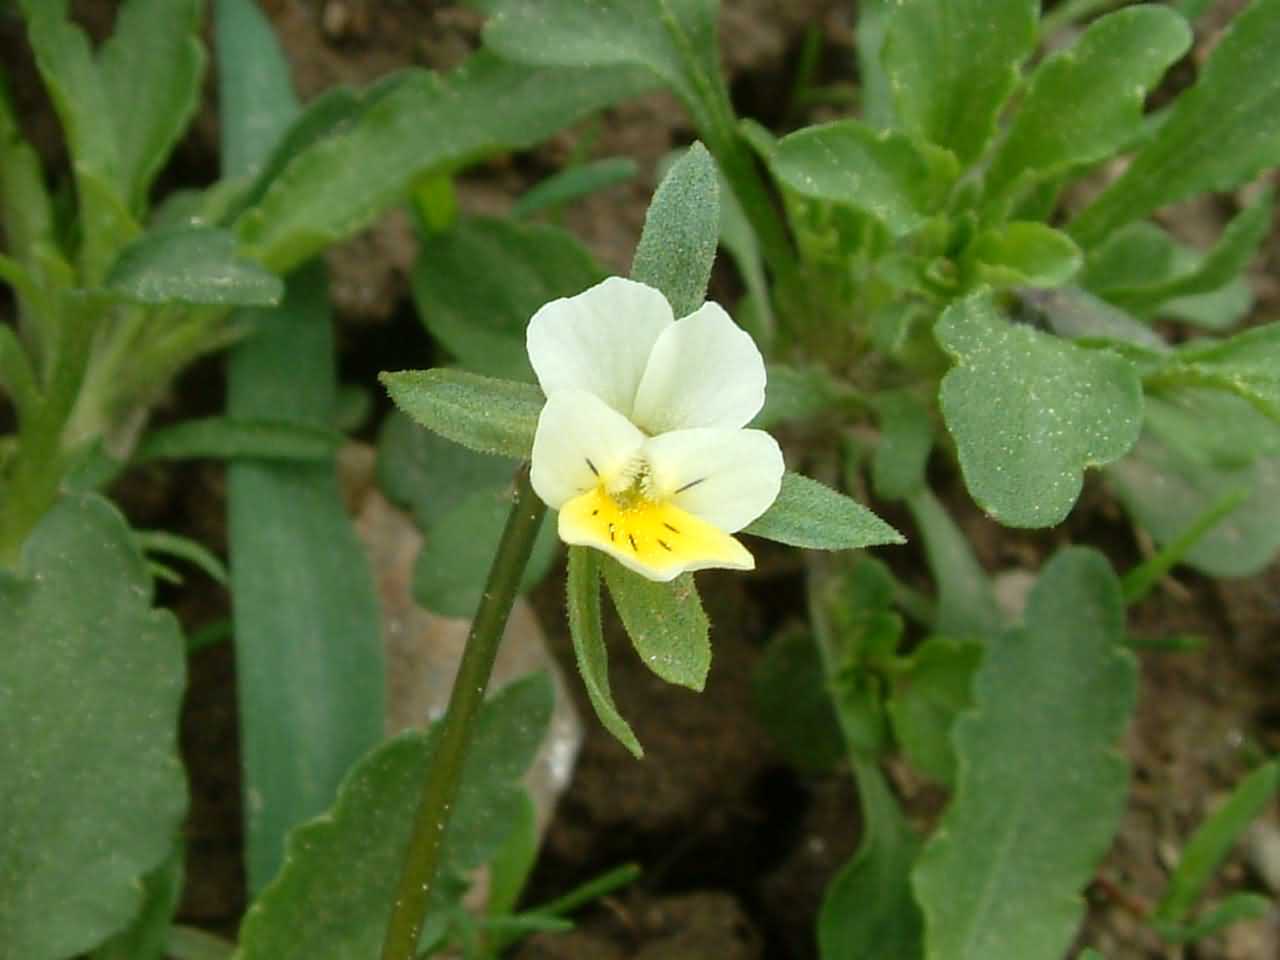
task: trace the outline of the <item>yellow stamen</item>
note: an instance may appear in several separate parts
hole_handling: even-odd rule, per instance
[[[611,497],[601,485],[563,504],[559,513],[559,535],[567,543],[595,547],[608,553],[626,565],[655,579],[668,580],[683,571],[715,567],[754,569],[754,559],[739,541],[715,527],[669,503],[657,502],[639,497]]]

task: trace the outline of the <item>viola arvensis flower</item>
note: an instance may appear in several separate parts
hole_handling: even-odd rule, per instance
[[[567,543],[598,548],[647,578],[666,582],[686,571],[715,567],[753,569],[754,558],[733,535],[765,512],[778,496],[785,464],[776,441],[762,430],[743,429],[763,406],[766,376],[763,358],[752,340],[718,304],[709,302],[677,322],[662,292],[634,281],[612,277],[574,297],[552,301],[539,309],[528,324],[527,345],[530,360],[547,400],[539,419],[532,451],[531,481],[535,491],[558,515],[559,536]]]

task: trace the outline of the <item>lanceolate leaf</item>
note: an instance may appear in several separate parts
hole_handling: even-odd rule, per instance
[[[743,532],[793,546],[827,550],[855,549],[878,545],[905,542],[900,534],[865,507],[819,482],[788,471],[784,476],[778,497],[766,513],[745,528]]]
[[[911,138],[895,132],[874,130],[854,120],[846,120],[806,128],[781,139],[770,165],[784,184],[804,195],[857,209],[876,217],[895,237],[916,229],[941,208],[959,171],[954,158],[948,152],[916,144]]]
[[[964,164],[976,159],[993,134],[997,112],[1017,83],[1019,65],[1034,49],[1038,0],[900,0],[888,15],[882,59],[896,101],[899,120],[908,131],[954,152]]]
[[[143,877],[165,859],[179,830],[186,803],[186,789],[176,741],[185,662],[182,638],[172,615],[151,609],[151,584],[144,561],[122,516],[105,501],[93,496],[62,501],[49,512],[27,541],[16,575],[0,573],[0,635],[5,641],[0,675],[0,885],[0,955],[27,960],[58,960],[85,952],[129,924],[142,904]]]
[[[975,679],[973,710],[960,718],[953,733],[959,774],[953,801],[915,868],[914,886],[926,918],[926,956],[932,960],[1059,960],[1067,949],[1085,910],[1081,893],[1109,845],[1119,821],[1127,791],[1127,767],[1117,747],[1135,703],[1135,666],[1124,646],[1124,606],[1118,582],[1103,556],[1075,547],[1059,553],[1044,570],[1028,602],[1025,625],[992,639]]]
[[[449,168],[491,152],[528,146],[595,110],[644,89],[647,79],[631,70],[589,71],[570,68],[531,68],[506,62],[481,52],[444,78],[425,71],[409,72],[368,106],[345,132],[315,143],[291,161],[268,188],[260,203],[243,215],[236,226],[244,246],[272,269],[286,270],[329,244],[360,229],[407,192],[414,181],[431,171]]]
[[[1070,48],[1052,55],[1037,67],[1007,136],[999,148],[985,180],[988,198],[997,198],[1007,188],[1051,176],[1110,156],[1141,132],[1144,97],[1164,73],[1190,47],[1191,33],[1182,17],[1168,7],[1152,4],[1129,7],[1095,20]]]
[[[447,438],[479,452],[524,459],[530,455],[538,418],[545,401],[539,389],[534,385],[485,377],[456,370],[433,369],[424,371],[384,372],[379,378],[399,407],[415,421]]]
[[[1152,141],[1134,159],[1123,175],[1074,221],[1070,231],[1083,246],[1093,246],[1113,230],[1160,207],[1207,190],[1224,190],[1243,182],[1280,161],[1280,127],[1274,120],[1280,109],[1280,72],[1272,68],[1273,53],[1280,45],[1280,0],[1256,0],[1239,15],[1214,49],[1193,88],[1182,95]]]
[[[713,0],[605,0],[585,4],[576,0],[499,0],[485,32],[485,44],[502,55],[518,61],[547,66],[639,66],[652,73],[674,90],[696,115],[705,116],[720,81],[716,26],[717,3]]]
[[[633,259],[631,278],[663,291],[676,317],[680,318],[693,312],[703,303],[719,236],[719,183],[715,163],[704,146],[696,142],[671,168],[656,191],[646,213],[645,225]]]
[[[118,12],[114,32],[100,51],[99,67],[117,133],[119,147],[121,192],[136,216],[145,211],[148,188],[187,125],[197,106],[206,57],[199,37],[204,3],[200,0],[129,0]]]
[[[1134,443],[1141,425],[1142,395],[1138,374],[1130,362],[1110,352],[1087,349],[1024,325],[1010,323],[997,313],[990,291],[982,290],[948,307],[934,332],[940,344],[958,363],[943,379],[940,396],[944,418],[956,442],[967,487],[980,505],[999,521],[1009,526],[1049,526],[1061,521],[1079,496],[1085,467],[1108,463],[1122,456]]]
[[[383,736],[384,672],[379,610],[367,562],[346,512],[338,486],[334,460],[317,463],[235,462],[229,469],[229,526],[246,829],[246,859],[250,892],[259,892],[278,871],[288,830],[331,805],[339,783],[352,764]],[[319,429],[330,429],[336,406],[333,336],[324,269],[316,264],[291,276],[285,301],[277,310],[243,311],[236,316],[249,335],[231,357],[227,409],[231,418],[284,420]],[[224,88],[222,127],[228,176],[248,176],[296,111],[281,53],[267,23],[251,0],[220,0],[217,6],[220,67]],[[264,80],[252,94],[239,84],[244,75]]]

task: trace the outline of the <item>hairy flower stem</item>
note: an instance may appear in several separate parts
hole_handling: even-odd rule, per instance
[[[456,795],[476,713],[481,706],[503,632],[546,507],[532,491],[527,464],[517,472],[512,506],[475,616],[450,697],[437,745],[428,763],[420,803],[387,928],[381,960],[413,960],[417,954],[417,944],[438,869],[444,835]]]

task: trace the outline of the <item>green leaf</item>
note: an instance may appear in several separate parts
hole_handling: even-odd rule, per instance
[[[242,922],[237,960],[341,960],[378,956],[421,790],[421,781],[437,735],[415,730],[388,741],[363,758],[344,781],[332,809],[291,833],[284,868],[274,883],[255,902]],[[518,820],[524,801],[517,779],[525,772],[546,732],[553,704],[553,690],[546,675],[535,675],[506,687],[481,708],[464,766],[457,800],[443,842],[442,867],[452,877],[482,864],[499,852]]]
[[[199,101],[206,57],[199,38],[202,22],[203,0],[128,0],[118,12],[113,33],[100,50],[98,64],[119,147],[119,172],[121,189],[131,211],[140,216],[145,211],[149,186],[192,118]]]
[[[696,142],[671,167],[656,190],[646,213],[644,228],[633,259],[631,278],[661,291],[669,301],[676,319],[688,315],[702,305],[717,247],[720,221],[719,179],[715,163],[703,145]]]
[[[854,764],[861,808],[863,837],[856,854],[831,881],[824,896],[818,920],[818,938],[821,956],[830,960],[858,960],[880,958],[899,960],[923,960],[922,916],[910,890],[910,873],[920,842],[907,823],[878,767],[868,761],[855,759]]]
[[[952,735],[959,765],[954,799],[915,867],[914,887],[926,917],[927,956],[936,960],[1056,960],[1066,952],[1085,910],[1080,892],[1088,883],[1119,825],[1127,791],[1127,767],[1117,745],[1133,710],[1136,683],[1133,657],[1124,649],[1123,603],[1118,582],[1102,555],[1071,547],[1057,554],[1043,571],[1028,601],[1025,626],[992,638],[974,682],[974,709],[959,719]]]
[[[876,495],[891,500],[903,499],[924,487],[926,464],[933,445],[933,422],[929,408],[909,389],[881,391],[873,401],[879,418],[881,434],[875,450],[872,466],[872,480]]]
[[[181,898],[185,867],[183,845],[179,842],[174,845],[169,855],[161,865],[146,876],[142,883],[142,907],[127,929],[113,937],[92,953],[92,960],[166,960],[166,940]]]
[[[998,314],[990,291],[981,290],[947,308],[934,331],[939,343],[958,363],[942,380],[940,398],[944,419],[956,442],[967,487],[980,506],[1005,526],[1050,527],[1065,518],[1081,491],[1084,468],[1117,460],[1134,444],[1141,425],[1142,395],[1138,375],[1130,362],[1108,351],[1088,350],[1021,324],[1011,324]]]
[[[1280,789],[1280,761],[1272,761],[1259,767],[1240,782],[1225,803],[1202,823],[1183,850],[1165,893],[1157,905],[1152,918],[1156,926],[1184,921],[1215,873],[1252,821],[1264,812]]]
[[[640,67],[657,76],[681,98],[696,117],[704,117],[714,110],[722,84],[716,35],[717,3],[713,0],[605,0],[586,4],[571,0],[498,0],[484,33],[485,45],[507,59],[546,66],[613,67]]]
[[[27,352],[14,329],[6,324],[0,327],[0,387],[6,394],[16,414],[20,426],[31,423],[42,406],[42,396],[37,380],[37,376]]]
[[[134,302],[153,305],[176,304],[226,306],[270,306],[279,302],[283,294],[283,284],[279,278],[255,263],[237,255],[235,237],[227,231],[209,227],[179,226],[148,231],[123,250],[108,274],[106,284],[110,290]]]
[[[1006,137],[997,150],[986,178],[985,188],[989,201],[996,201],[1006,190],[1016,189],[1110,157],[1136,137],[1142,130],[1144,99],[1168,68],[1188,50],[1192,37],[1185,20],[1167,7],[1152,4],[1124,8],[1093,21],[1071,47],[1048,56],[1036,69]]]
[[[241,216],[236,228],[247,251],[272,269],[283,270],[364,227],[408,192],[413,183],[430,172],[450,169],[490,153],[530,146],[593,111],[644,89],[644,78],[631,71],[586,71],[579,69],[534,69],[502,61],[482,51],[444,78],[421,70],[407,71],[364,110],[345,132],[317,142],[294,158],[272,183],[259,204]]]
[[[643,749],[627,721],[622,717],[613,700],[608,677],[608,653],[602,632],[600,593],[600,553],[585,547],[570,546],[568,552],[567,599],[569,627],[579,671],[589,698],[601,724],[637,758],[643,757]]]
[[[384,421],[379,435],[376,467],[378,482],[384,494],[396,504],[411,511],[419,528],[426,531],[450,514],[476,489],[491,489],[510,483],[517,466],[516,461],[475,453],[423,428],[399,411],[392,411]]]
[[[1280,420],[1280,322],[1248,329],[1224,341],[1194,341],[1177,352],[1173,361],[1174,366],[1166,375],[1172,378],[1185,377],[1232,392],[1245,399],[1273,420]]]
[[[794,546],[812,549],[835,550],[858,549],[871,546],[906,542],[900,534],[862,505],[817,481],[788,471],[784,474],[780,493],[770,508],[741,532]]]
[[[248,459],[298,461],[329,461],[335,456],[342,442],[342,436],[334,431],[283,420],[244,420],[220,416],[186,421],[158,429],[147,434],[133,455],[136,461],[187,459]]]
[[[1206,191],[1230,189],[1280,162],[1280,127],[1273,121],[1280,109],[1280,72],[1270,69],[1272,52],[1280,46],[1280,0],[1255,0],[1233,22],[1211,53],[1194,86],[1179,97],[1152,140],[1137,154],[1124,173],[1072,222],[1070,231],[1083,247],[1093,247],[1112,231],[1163,206]]]
[[[806,773],[820,773],[831,769],[846,752],[841,729],[828,692],[822,659],[813,636],[803,625],[774,632],[752,672],[752,691],[755,714],[792,764]]]
[[[1274,191],[1268,188],[1256,201],[1233,218],[1211,250],[1201,256],[1180,247],[1158,228],[1142,221],[1116,232],[1101,246],[1088,275],[1092,278],[1089,285],[1113,303],[1138,312],[1150,312],[1171,300],[1211,293],[1223,289],[1243,272],[1269,233],[1272,218]],[[1181,259],[1191,261],[1185,268],[1178,269]]]
[[[1014,221],[987,229],[978,235],[966,253],[973,261],[976,281],[996,288],[1017,286],[1054,287],[1063,285],[1077,273],[1084,261],[1081,252],[1068,235],[1040,223]]]
[[[225,566],[217,556],[197,541],[180,535],[160,530],[151,531],[135,531],[135,537],[140,548],[147,553],[165,554],[186,561],[199,569],[220,585],[226,586],[229,578]]]
[[[663,680],[699,691],[703,689],[711,658],[708,621],[701,604],[692,574],[684,574],[670,582],[655,582],[626,569],[611,558],[603,559],[603,573],[616,609],[637,652],[646,665]]]
[[[451,440],[478,452],[525,459],[530,455],[536,424],[545,400],[535,385],[483,377],[460,370],[437,369],[422,371],[382,372],[379,378],[399,408],[420,424]]]
[[[525,345],[525,331],[532,314],[549,301],[578,294],[603,279],[603,271],[572,234],[553,226],[523,224],[509,220],[476,218],[461,221],[453,230],[423,235],[412,273],[413,294],[422,323],[465,367],[476,372],[505,379],[534,380]]]
[[[767,386],[764,406],[749,425],[754,428],[767,429],[778,423],[793,420],[811,420],[831,407],[837,396],[839,388],[827,372],[818,367],[797,368],[778,363],[768,363],[767,368]]]
[[[781,181],[799,194],[861,211],[878,219],[895,237],[904,235],[922,227],[944,204],[959,171],[954,157],[945,151],[917,143],[905,135],[891,131],[877,131],[855,120],[845,120],[806,128],[780,139],[770,166]]]
[[[142,905],[143,879],[168,856],[186,809],[186,788],[176,745],[185,667],[182,637],[171,614],[151,609],[151,583],[143,559],[122,516],[103,499],[89,496],[63,500],[48,512],[26,542],[15,574],[0,572],[0,634],[4,639],[4,680],[0,687],[0,918],[0,940],[5,956],[30,960],[56,960],[87,951],[127,926]]]
[[[1185,925],[1181,924],[1153,921],[1153,926],[1165,941],[1177,944],[1193,943],[1208,937],[1237,922],[1260,919],[1268,916],[1272,911],[1274,904],[1270,897],[1255,893],[1245,892],[1229,895],[1217,904],[1206,909],[1195,921]]]
[[[1246,501],[1206,534],[1186,553],[1186,562],[1213,576],[1249,576],[1262,570],[1280,548],[1280,513],[1274,506],[1280,499],[1280,430],[1240,398],[1212,390],[1182,389],[1169,393],[1147,394],[1145,429],[1130,455],[1107,468],[1107,477],[1132,517],[1161,545],[1176,541],[1190,524],[1214,504],[1240,490],[1247,494]]]
[[[968,540],[934,494],[926,486],[906,500],[924,546],[930,571],[939,589],[937,612],[933,627],[936,632],[956,637],[983,637],[995,632],[1002,625],[991,582],[976,557]]]
[[[446,514],[424,530],[426,541],[415,562],[412,587],[414,598],[424,607],[443,616],[468,617],[473,616],[485,588],[486,578],[511,506],[510,474],[505,483],[472,490]],[[545,576],[555,557],[558,540],[554,526],[543,519],[530,558],[519,581],[518,592],[526,592]]]
[[[525,218],[544,212],[556,212],[574,201],[633,179],[638,171],[638,165],[630,156],[616,156],[571,166],[544,179],[525,192],[513,206],[511,212],[514,217]]]
[[[52,208],[38,154],[22,137],[15,112],[0,74],[0,223],[4,225],[6,251],[20,263],[32,263],[37,245],[51,245],[54,229]]]
[[[235,119],[234,123],[223,122],[220,128],[222,170],[224,177],[237,178],[250,176],[264,167],[272,155],[272,148],[284,138],[297,117],[299,108],[293,93],[288,64],[282,55],[269,21],[254,0],[215,0],[214,22],[218,67],[218,99],[221,117]]]
[[[976,159],[994,132],[996,115],[1017,82],[1019,65],[1034,49],[1039,3],[1034,0],[901,0],[888,15],[882,61],[897,103],[898,116],[907,131],[954,152],[964,164]]]
[[[288,830],[327,807],[348,767],[383,735],[384,672],[379,610],[368,563],[343,504],[333,457],[319,462],[233,461],[229,468],[229,528],[244,787],[247,798],[246,848],[250,889],[261,890],[278,868]],[[332,320],[323,268],[316,264],[290,277],[285,303],[275,311],[239,312],[235,319],[252,332],[231,356],[228,411],[231,420],[271,420],[295,423],[312,431],[329,429],[336,398]]]
[[[956,768],[950,733],[956,717],[970,706],[970,688],[972,677],[982,661],[982,647],[974,643],[934,635],[927,639],[894,671],[894,692],[887,705],[895,735],[909,761],[923,773],[948,786],[954,783]]]

